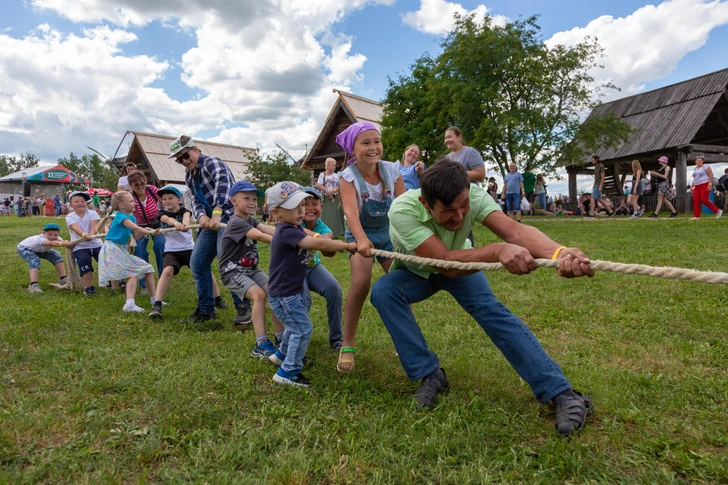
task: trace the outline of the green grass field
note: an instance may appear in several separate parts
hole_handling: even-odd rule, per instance
[[[315,295],[312,316],[316,329],[308,354],[315,362],[305,373],[314,383],[308,391],[273,384],[274,365],[249,357],[255,335],[233,331],[234,309],[219,312],[220,320],[197,325],[179,323],[195,310],[196,294],[187,268],[172,281],[163,322],[151,322],[146,316],[121,313],[124,297],[104,289],[93,298],[47,287],[57,279],[53,268],[43,260],[40,282],[45,294],[27,294],[27,265],[14,250],[20,239],[38,233],[49,219],[4,217],[0,219],[0,379],[0,483],[269,483],[273,484],[654,483],[728,483],[728,292],[726,287],[607,273],[588,279],[560,279],[552,269],[521,276],[496,271],[487,274],[496,295],[528,324],[577,389],[593,397],[597,409],[581,434],[565,440],[554,431],[553,408],[539,403],[476,324],[444,293],[414,307],[431,348],[438,352],[452,387],[429,412],[416,410],[412,396],[418,384],[407,381],[388,335],[371,304],[365,306],[358,336],[357,370],[344,376],[335,370],[336,355],[328,346],[324,300]],[[721,271],[728,270],[727,221],[708,218],[693,222],[682,216],[675,220],[586,220],[568,218],[526,219],[562,244],[578,246],[594,259]],[[323,261],[347,291],[348,258],[342,255]],[[474,234],[478,245],[496,240],[481,228]],[[261,245],[263,268],[267,268],[267,250]],[[145,296],[136,301],[150,309]]]

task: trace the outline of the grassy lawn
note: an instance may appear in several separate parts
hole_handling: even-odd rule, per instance
[[[316,362],[305,372],[314,384],[308,391],[273,384],[274,365],[250,357],[255,335],[233,331],[234,309],[219,312],[220,320],[197,325],[179,323],[195,310],[196,292],[188,269],[172,280],[162,323],[120,312],[125,297],[102,290],[93,299],[47,286],[57,278],[51,265],[43,260],[40,282],[46,293],[28,295],[27,266],[14,250],[20,239],[38,233],[49,219],[2,217],[0,221],[0,380],[0,483],[264,483],[283,484],[394,483],[398,484],[535,483],[728,483],[728,334],[726,325],[727,287],[607,273],[588,279],[561,280],[552,269],[518,277],[500,271],[487,274],[495,294],[528,324],[577,389],[594,397],[596,411],[581,434],[566,440],[554,431],[552,407],[540,404],[476,324],[444,293],[414,307],[431,348],[438,352],[452,386],[431,411],[417,411],[411,398],[418,384],[407,381],[388,335],[371,304],[365,305],[358,337],[357,370],[349,376],[335,371],[336,354],[328,347],[324,300],[315,295],[312,316],[316,328],[308,356]],[[707,217],[693,223],[683,216],[675,220],[636,220],[526,219],[561,243],[580,247],[594,259],[725,271],[728,267],[727,221]],[[342,255],[323,261],[347,291],[348,258]],[[481,228],[474,235],[479,245],[496,240]],[[261,244],[262,268],[267,268],[267,248]],[[137,297],[138,304],[149,309],[147,297]]]

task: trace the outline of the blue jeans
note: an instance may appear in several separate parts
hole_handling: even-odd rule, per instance
[[[269,296],[268,300],[272,310],[282,323],[285,329],[279,349],[286,357],[281,366],[285,371],[291,374],[297,374],[302,370],[304,357],[312,337],[313,326],[309,316],[310,304],[310,298],[306,298],[307,292],[285,297],[273,297]]]
[[[307,269],[306,277],[304,281],[304,293],[308,295],[308,299],[310,302],[310,290],[322,296],[326,299],[329,330],[329,340],[332,341],[342,339],[342,303],[343,299],[341,287],[338,282],[321,263]]]
[[[541,193],[539,194],[535,194],[537,195],[538,203],[541,209],[546,211],[550,209],[546,207],[547,202],[546,201],[546,195],[545,193]]]
[[[445,290],[453,296],[460,306],[474,318],[516,371],[530,386],[539,402],[544,403],[571,387],[558,365],[547,354],[535,336],[521,320],[495,298],[482,271],[469,276],[449,278],[436,272],[425,279],[404,268],[400,268],[379,278],[372,287],[371,300],[391,336],[402,365],[410,380],[414,381],[424,378],[440,366],[439,357],[428,348],[426,341],[408,305],[425,300],[441,290]]]
[[[508,212],[521,212],[521,197],[520,193],[513,193],[515,194],[506,193],[506,204]]]
[[[215,313],[215,300],[213,294],[213,286],[212,263],[221,251],[221,244],[224,230],[216,231],[205,229],[199,231],[195,241],[195,245],[191,255],[190,266],[193,276],[198,296],[198,313],[209,315]],[[243,306],[243,301],[236,295],[231,293],[236,308]]]
[[[151,237],[153,244],[153,252],[154,252],[157,265],[157,274],[161,275],[163,268],[163,254],[165,243],[165,236],[162,234],[157,236],[148,236],[148,235],[136,240],[136,246],[134,250],[134,255],[140,258],[146,262],[149,262],[149,255],[147,246]],[[143,278],[139,282],[139,286],[143,288],[147,285]]]

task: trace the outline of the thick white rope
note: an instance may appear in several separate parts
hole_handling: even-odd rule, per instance
[[[675,279],[713,284],[728,284],[728,273],[691,270],[682,268],[664,267],[657,267],[639,264],[630,264],[596,260],[591,260],[590,267],[595,270],[656,277],[667,279]],[[398,259],[404,261],[447,269],[472,270],[502,270],[506,268],[500,263],[470,263],[432,259],[392,252],[372,249],[371,253],[376,256]],[[558,268],[559,260],[535,259],[538,268]]]

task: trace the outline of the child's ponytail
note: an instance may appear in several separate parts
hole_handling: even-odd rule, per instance
[[[112,212],[116,212],[119,210],[119,206],[123,201],[127,195],[131,194],[127,191],[125,191],[117,191],[111,198],[111,208]]]

